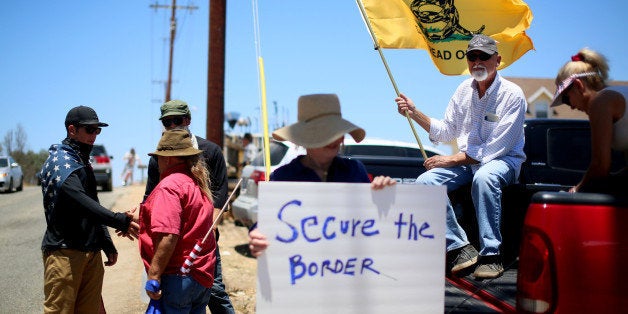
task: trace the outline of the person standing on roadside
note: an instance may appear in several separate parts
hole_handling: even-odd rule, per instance
[[[460,152],[447,156],[434,156],[425,160],[424,164],[427,171],[418,177],[417,184],[438,185],[446,185],[448,193],[471,182],[471,194],[478,222],[480,243],[480,253],[471,245],[464,230],[459,224],[450,201],[447,206],[447,227],[446,236],[448,271],[455,273],[478,264],[473,274],[477,279],[496,278],[504,272],[500,252],[502,239],[500,230],[501,220],[501,189],[516,182],[522,164],[526,157],[523,151],[524,143],[524,123],[527,104],[524,94],[519,86],[502,78],[496,71],[501,61],[495,40],[483,34],[476,34],[470,40],[466,54],[469,72],[473,76],[460,84],[450,100],[443,120],[433,119],[418,111],[412,100],[403,94],[395,99],[400,115],[408,115],[429,133],[430,140],[437,142],[457,141]]]
[[[249,133],[245,133],[243,137],[242,142],[244,150],[244,157],[243,166],[245,166],[249,164],[254,160],[258,153],[258,149],[257,147],[253,142],[253,138],[251,134]]]
[[[161,300],[160,306],[164,313],[204,313],[211,296],[210,290],[214,280],[215,255],[216,243],[214,234],[211,230],[214,209],[209,184],[209,175],[201,155],[202,151],[193,146],[190,134],[184,130],[177,129],[164,132],[155,151],[149,155],[157,158],[161,180],[145,201],[140,206],[139,218],[140,224],[140,252],[147,274],[146,292],[152,300]],[[193,254],[195,259],[188,259]],[[184,264],[188,267],[183,270]]]
[[[136,163],[141,167],[141,159],[137,156],[134,148],[132,148],[122,157],[125,163],[121,178],[122,180],[122,185],[125,186],[131,185],[133,182],[133,174]]]
[[[40,172],[44,209],[47,226],[42,243],[44,270],[44,313],[97,313],[103,309],[101,296],[104,271],[101,250],[105,253],[107,260],[104,265],[111,266],[117,262],[118,253],[111,239],[107,226],[117,229],[131,238],[136,238],[140,226],[132,220],[132,215],[127,213],[115,213],[100,205],[97,195],[97,185],[89,159],[90,153],[97,136],[107,124],[99,121],[97,114],[91,107],[79,106],[71,109],[66,115],[65,124],[67,135],[61,144],[53,144],[49,149],[50,153]]]
[[[219,209],[223,207],[227,200],[228,196],[228,182],[226,164],[221,148],[213,142],[192,134],[189,128],[192,119],[190,111],[187,103],[180,100],[172,100],[163,104],[160,109],[161,115],[159,119],[166,131],[177,129],[182,129],[187,131],[191,136],[193,147],[201,150],[209,175],[210,182],[209,186],[212,194],[214,206]],[[218,245],[216,248],[216,264],[214,278],[214,283],[211,290],[212,296],[209,302],[210,311],[214,314],[221,314],[219,313],[231,314],[236,313],[234,309],[222,279],[222,272],[220,255]],[[151,157],[148,167],[148,175],[144,199],[145,200],[159,182],[160,178],[158,163],[156,157]],[[216,241],[219,241],[219,232],[216,228]],[[217,215],[219,210],[213,212]]]

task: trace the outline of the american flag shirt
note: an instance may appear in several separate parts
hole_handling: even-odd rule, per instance
[[[86,167],[79,156],[69,145],[63,144],[53,144],[49,149],[49,155],[41,170],[40,174],[43,198],[43,204],[45,209],[49,211],[53,210],[56,204],[59,192],[63,184],[70,174],[76,170]]]

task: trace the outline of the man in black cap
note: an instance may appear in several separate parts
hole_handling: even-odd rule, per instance
[[[189,129],[191,122],[191,114],[188,105],[185,101],[177,100],[172,100],[163,104],[160,109],[161,113],[160,119],[165,130],[182,129],[186,130],[193,136],[191,136],[194,147],[203,151],[203,157],[208,171],[210,175],[210,189],[214,198],[214,207],[218,209],[222,208],[227,200],[228,196],[228,182],[226,164],[221,148],[217,144],[198,136],[194,136]],[[211,289],[211,297],[208,306],[212,314],[218,314],[222,313],[229,314],[235,313],[235,311],[222,281],[222,270],[219,249],[217,244],[216,251],[216,263],[214,276],[214,283]],[[155,157],[151,157],[148,168],[148,175],[144,199],[145,200],[159,182],[160,178],[158,164]],[[216,241],[219,241],[219,236],[218,229],[216,229]],[[217,215],[220,209],[213,212]]]
[[[497,50],[497,41],[483,34],[477,34],[469,41],[466,57],[469,71],[472,77],[461,83],[450,100],[443,120],[432,119],[418,110],[410,98],[402,94],[396,99],[399,114],[407,114],[429,133],[430,140],[437,142],[457,141],[459,152],[449,156],[432,156],[423,163],[428,171],[417,178],[417,184],[446,185],[449,192],[471,183],[471,194],[477,217],[480,243],[479,253],[470,243],[464,230],[458,223],[451,202],[447,207],[447,230],[446,235],[448,270],[455,273],[478,264],[473,273],[474,277],[482,279],[499,277],[504,271],[500,253],[502,239],[500,231],[501,209],[501,189],[506,186],[515,183],[518,177],[521,165],[525,159],[524,148],[524,125],[526,106],[526,99],[520,87],[513,83],[502,78],[496,71],[502,59]]]
[[[107,259],[104,265],[111,266],[116,263],[118,253],[110,237],[107,226],[120,230],[130,238],[137,237],[139,225],[133,222],[130,214],[112,212],[98,203],[96,179],[88,159],[96,137],[107,124],[99,121],[97,114],[91,107],[79,106],[68,111],[65,121],[67,136],[60,144],[52,144],[49,150],[50,153],[40,172],[44,208],[47,226],[42,243],[44,270],[44,313],[98,313],[102,305],[101,295],[104,272],[101,250],[105,252]]]

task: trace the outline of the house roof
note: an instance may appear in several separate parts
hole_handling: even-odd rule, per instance
[[[536,78],[514,77],[504,77],[508,80],[520,86],[527,100],[528,106],[526,117],[536,117],[536,105],[539,104],[549,105],[556,90],[553,78]],[[583,112],[574,110],[567,106],[558,106],[551,109],[550,117],[569,119],[587,119],[587,115]],[[614,86],[620,85],[623,86],[628,86],[628,81],[609,81],[609,85]],[[547,111],[547,107],[539,107]]]
[[[508,80],[516,84],[521,87],[525,95],[529,98],[533,95],[538,93],[541,88],[544,88],[551,93],[552,97],[556,90],[554,82],[554,78],[536,78],[514,77],[504,77]],[[628,81],[613,81],[609,81],[609,85],[616,86],[628,86]]]

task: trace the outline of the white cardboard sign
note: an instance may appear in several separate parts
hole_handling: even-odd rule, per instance
[[[446,191],[445,186],[406,185],[400,184],[377,191],[372,190],[368,184],[287,182],[262,182],[259,188],[258,229],[268,237],[270,245],[264,254],[258,258],[257,313],[442,313],[444,308]]]

